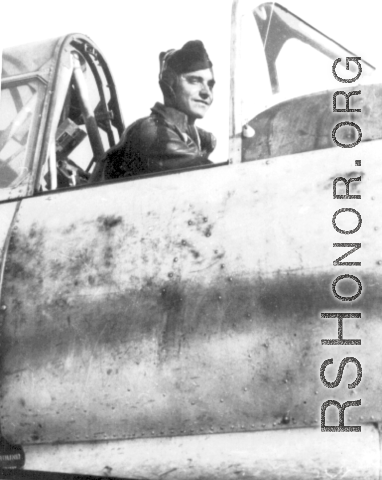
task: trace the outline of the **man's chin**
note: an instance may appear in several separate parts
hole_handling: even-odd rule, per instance
[[[195,120],[204,118],[204,117],[206,114],[208,109],[199,110],[191,112],[191,115],[190,113],[189,118],[193,118]]]

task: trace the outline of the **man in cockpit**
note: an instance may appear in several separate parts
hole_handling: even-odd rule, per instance
[[[213,102],[213,89],[215,81],[211,62],[202,42],[196,40],[187,42],[180,50],[171,50],[160,53],[160,67],[159,82],[164,98],[164,104],[156,103],[152,109],[150,116],[137,120],[124,131],[118,144],[107,152],[103,175],[105,180],[209,164],[208,156],[214,149],[216,142],[214,135],[195,126],[195,121],[204,117]]]

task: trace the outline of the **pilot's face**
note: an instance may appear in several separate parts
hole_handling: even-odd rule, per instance
[[[174,107],[186,114],[188,117],[191,124],[197,119],[203,118],[211,105],[213,100],[213,89],[215,82],[212,69],[205,69],[179,75],[177,83],[174,90],[175,92],[175,96]]]

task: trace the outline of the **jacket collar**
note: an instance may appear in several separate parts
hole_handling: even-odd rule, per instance
[[[189,127],[188,118],[186,114],[174,108],[166,106],[158,102],[157,102],[151,110],[155,113],[162,117],[168,123],[176,126],[179,130],[186,133]]]

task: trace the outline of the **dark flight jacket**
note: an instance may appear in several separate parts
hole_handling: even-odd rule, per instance
[[[208,160],[208,155],[215,149],[216,139],[212,134],[189,124],[187,115],[173,108],[156,103],[150,116],[137,120],[124,131],[118,144],[107,152],[104,167],[104,176],[105,180],[183,168],[204,165],[213,163]]]

